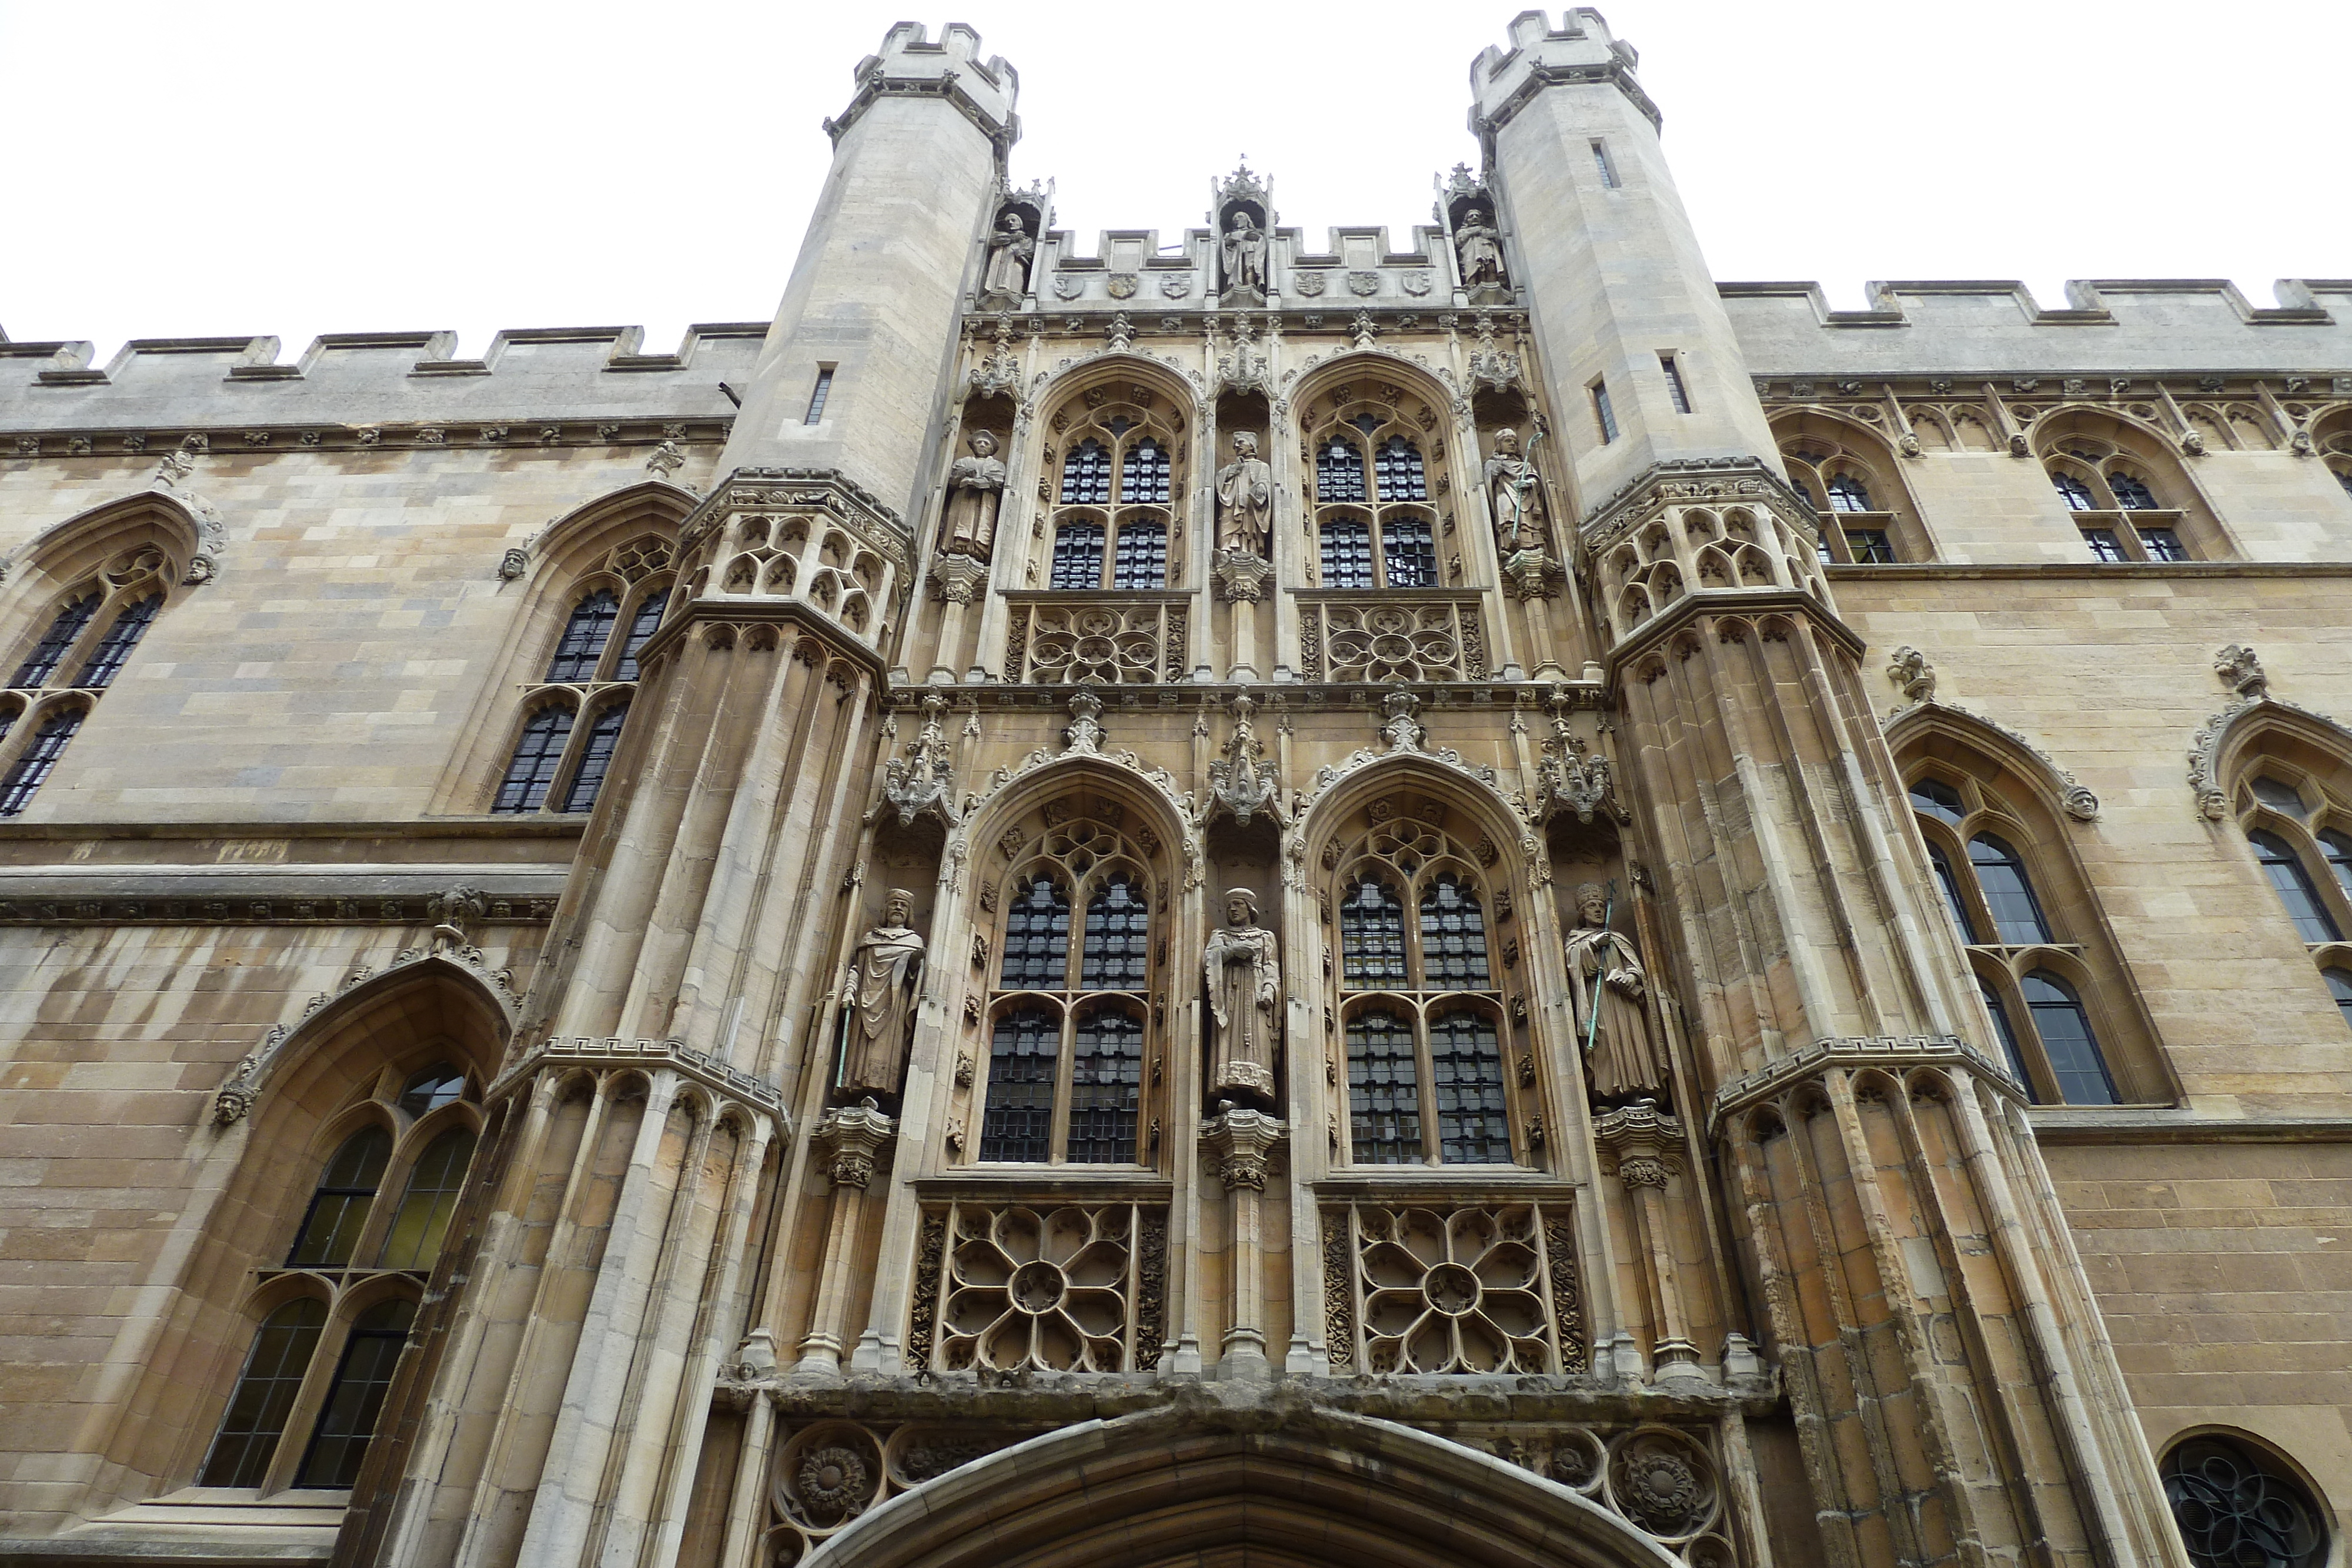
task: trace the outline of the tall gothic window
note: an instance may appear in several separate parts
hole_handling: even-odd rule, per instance
[[[1783,464],[1793,487],[1818,511],[1825,507],[1827,515],[1819,517],[1819,559],[1825,564],[1888,564],[1903,559],[1930,559],[1934,553],[1925,529],[1914,514],[1892,461],[1893,455],[1876,434],[1814,410],[1786,415],[1776,423]]]
[[[1337,392],[1324,427],[1314,438],[1318,588],[1352,591],[1444,587],[1433,519],[1428,506],[1434,489],[1420,432],[1411,424],[1401,401],[1363,402],[1352,385]]]
[[[2077,407],[2035,423],[2031,432],[2056,494],[2074,517],[2094,559],[2104,561],[2176,561],[2228,557],[2233,550],[2181,471],[2171,443],[2139,425],[2101,411]]]
[[[1078,807],[1058,803],[1045,810],[1045,827],[1005,883],[988,1036],[988,1070],[982,1093],[976,1156],[981,1162],[1129,1166],[1151,1163],[1155,1152],[1141,1144],[1147,1052],[1152,1034],[1151,977],[1156,962],[1151,881],[1146,860],[1115,821],[1124,814],[1107,805]],[[993,886],[982,901],[994,906]]]
[[[2251,779],[2235,790],[2240,820],[2256,863],[2320,973],[2329,994],[2342,1010],[2352,997],[2352,948],[2343,938],[2352,928],[2352,765],[2309,744],[2289,743],[2272,755],[2255,754]]]
[[[100,695],[115,682],[164,607],[180,573],[176,565],[159,546],[146,545],[120,550],[94,573],[50,602],[34,627],[24,628],[6,700],[0,700],[0,817],[15,816],[28,809],[44,782],[53,774]]]
[[[1043,573],[1048,590],[1063,591],[1150,591],[1166,590],[1183,532],[1172,503],[1181,489],[1182,432],[1147,387],[1129,385],[1115,401],[1092,392],[1093,408],[1081,402],[1063,405],[1047,421],[1057,431],[1075,422],[1060,457],[1060,477],[1048,526],[1053,546]],[[1041,573],[1033,559],[1028,580],[1034,587]]]
[[[1510,1029],[1490,958],[1486,909],[1478,873],[1442,826],[1443,808],[1414,800],[1370,821],[1342,862],[1333,896],[1353,1164],[1362,1165],[1513,1164],[1513,1092],[1505,1069]]]

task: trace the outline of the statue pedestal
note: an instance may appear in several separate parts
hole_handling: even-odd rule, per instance
[[[1200,1125],[1200,1144],[1213,1161],[1232,1205],[1233,1255],[1230,1274],[1232,1291],[1228,1325],[1222,1338],[1215,1375],[1222,1378],[1265,1378],[1271,1375],[1263,1322],[1264,1256],[1261,1212],[1271,1155],[1287,1138],[1288,1129],[1281,1120],[1255,1109],[1227,1107]]]
[[[1225,679],[1232,683],[1251,684],[1258,683],[1255,610],[1274,572],[1270,561],[1246,551],[1219,550],[1211,571],[1217,597],[1231,605],[1230,648],[1233,661]]]

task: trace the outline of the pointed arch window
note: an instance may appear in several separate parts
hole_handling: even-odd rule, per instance
[[[45,686],[67,653],[86,629],[100,605],[101,596],[94,591],[71,600],[60,606],[38,643],[16,672],[9,684],[12,688],[32,689]]]
[[[1360,447],[1344,436],[1333,435],[1316,453],[1318,503],[1362,502],[1366,500],[1364,455]]]
[[[1059,496],[1061,505],[1108,505],[1111,493],[1111,461],[1108,450],[1098,440],[1086,439],[1069,452],[1064,461]]]
[[[1118,591],[1157,590],[1166,587],[1168,559],[1168,530],[1165,524],[1155,519],[1123,523],[1118,531],[1112,587]]]
[[[52,711],[41,725],[30,744],[0,777],[0,817],[18,815],[29,806],[36,793],[52,772],[86,717],[86,709],[77,706]]]
[[[28,712],[40,714],[40,724],[29,737],[22,737],[0,777],[0,818],[25,811],[89,716],[90,703],[113,683],[157,618],[180,575],[177,564],[157,544],[145,542],[115,551],[89,580],[68,591],[48,613],[46,624],[16,667],[8,685],[26,695],[9,706],[1,738]],[[37,693],[65,685],[90,694],[67,706],[43,706]],[[34,564],[61,570],[79,570],[53,559]]]
[[[1149,911],[1135,877],[1124,871],[1113,873],[1088,902],[1083,941],[1080,989],[1141,990],[1147,976]]]
[[[2051,970],[2040,969],[2028,975],[2019,983],[2065,1103],[2078,1104],[2116,1103],[2117,1096],[2087,1013],[2077,992],[2067,981]]]
[[[526,721],[492,807],[493,813],[525,813],[538,810],[544,805],[560,769],[573,726],[573,715],[570,707],[551,703],[533,713]]]
[[[1442,444],[1433,453],[1423,450],[1421,433],[1437,429],[1435,410],[1405,397],[1402,388],[1381,387],[1379,402],[1360,400],[1355,388],[1339,389],[1318,427],[1309,431],[1315,472],[1314,509],[1308,522],[1318,544],[1316,587],[1350,591],[1443,587],[1446,580],[1435,546],[1435,521],[1428,509],[1431,497],[1446,494]]]
[[[339,1268],[347,1263],[361,1236],[392,1150],[392,1138],[382,1127],[371,1126],[351,1136],[341,1145],[323,1170],[287,1260],[288,1268]]]
[[[659,627],[670,596],[670,590],[663,588],[646,594],[640,601],[631,624],[614,674],[615,681],[634,682],[640,678],[639,653]]]
[[[1394,890],[1378,876],[1368,874],[1346,892],[1339,908],[1339,924],[1345,988],[1351,989],[1382,989],[1407,986],[1403,909]]]
[[[2331,943],[2340,939],[2340,933],[2295,850],[2282,836],[2265,830],[2256,830],[2247,835],[2268,879],[2304,942],[2307,944]]]
[[[378,1266],[389,1270],[429,1271],[438,1258],[477,1142],[469,1127],[451,1127],[428,1145],[411,1167],[406,1188],[387,1233]]]
[[[2099,509],[2097,500],[2087,483],[2073,475],[2061,472],[2051,476],[2053,486],[2069,511],[2091,511]]]
[[[1826,490],[1831,508],[1842,512],[1869,512],[1874,510],[1867,486],[1860,478],[1848,474],[1837,474],[1829,478],[1826,484]]]
[[[1417,1165],[1423,1160],[1417,1053],[1413,1030],[1407,1020],[1387,1010],[1366,1010],[1351,1016],[1347,1032],[1353,1162],[1363,1165]]]
[[[593,809],[608,770],[631,705],[625,696],[603,707],[592,723],[562,809],[568,813],[583,813]]]
[[[1066,893],[1052,876],[1039,874],[1014,898],[1006,924],[1000,986],[1004,988],[1062,988],[1066,982],[1070,933],[1070,905]]]
[[[125,605],[116,615],[83,664],[73,684],[81,688],[102,689],[110,685],[149,628],[163,605],[161,593],[150,594]]]
[[[253,1341],[227,1410],[197,1478],[197,1484],[209,1487],[252,1488],[259,1485],[282,1437],[327,1320],[327,1305],[313,1298],[301,1298],[280,1306],[265,1319]]]
[[[414,1317],[415,1304],[404,1298],[394,1298],[368,1308],[353,1322],[310,1445],[294,1483],[298,1488],[348,1489],[354,1483]]]
[[[2000,942],[2013,946],[2050,943],[2051,932],[2031,885],[2022,859],[2003,839],[1986,832],[1969,840],[1969,856]]]
[[[1417,444],[1396,434],[1381,444],[1375,456],[1376,478],[1380,498],[1382,502],[1425,501],[1429,498],[1424,464]]]
[[[621,611],[617,596],[610,589],[597,588],[574,606],[544,678],[550,683],[593,680]]]
[[[1362,520],[1344,517],[1325,520],[1320,528],[1320,585],[1326,588],[1363,590],[1375,587],[1370,525]]]
[[[1102,524],[1065,520],[1056,530],[1049,586],[1055,590],[1096,590],[1101,586],[1105,542]]]
[[[1067,1156],[1073,1164],[1134,1164],[1137,1156],[1137,1130],[1142,1076],[1144,1024],[1134,1009],[1105,1003],[1081,1012],[1075,1030]]]
[[[1170,499],[1171,469],[1168,449],[1150,436],[1143,436],[1129,448],[1121,470],[1119,500],[1122,505],[1137,504],[1167,505]]]
[[[2110,469],[2105,477],[2120,507],[2126,510],[2150,511],[2158,509],[2158,502],[2147,484],[2133,475]]]
[[[1484,917],[1475,890],[1465,888],[1458,875],[1446,872],[1436,876],[1424,893],[1420,904],[1421,943],[1427,985],[1430,988],[1486,990],[1491,987]]]

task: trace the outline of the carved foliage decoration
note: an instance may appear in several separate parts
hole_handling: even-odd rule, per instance
[[[931,1370],[1125,1372],[1155,1364],[1164,1313],[1165,1215],[1131,1203],[1034,1207],[1018,1204],[957,1203],[926,1216],[922,1267],[937,1274],[917,1283],[908,1351],[929,1355],[916,1365]],[[939,1259],[929,1256],[936,1219]]]
[[[1328,1349],[1335,1370],[1347,1366],[1377,1374],[1552,1374],[1574,1370],[1584,1343],[1572,1252],[1557,1251],[1573,1241],[1569,1212],[1529,1204],[1436,1207],[1393,1207],[1374,1204],[1352,1204],[1326,1209],[1327,1270],[1334,1233],[1345,1238],[1339,1250],[1356,1331],[1353,1344],[1334,1337]],[[1327,1333],[1346,1314],[1327,1305]]]

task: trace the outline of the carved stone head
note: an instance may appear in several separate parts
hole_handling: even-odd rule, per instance
[[[1507,427],[1497,432],[1494,441],[1497,454],[1507,455],[1517,455],[1518,447],[1518,438],[1515,430]]]
[[[1237,432],[1233,438],[1233,449],[1237,458],[1247,459],[1256,456],[1258,449],[1257,438],[1252,432]]]
[[[1234,213],[1229,223],[1229,230],[1237,233],[1247,233],[1254,232],[1256,226],[1251,214],[1244,208]]]
[[[892,888],[886,893],[883,919],[883,925],[889,926],[905,926],[910,917],[914,900],[911,893],[905,889]]]
[[[1021,214],[1016,210],[1008,210],[1000,217],[1000,227],[1009,235],[1025,235],[1026,229]]]
[[[984,429],[973,432],[969,439],[970,447],[975,455],[984,458],[992,456],[997,449],[997,441],[993,434]]]
[[[1463,226],[1467,227],[1483,225],[1486,220],[1486,215],[1481,208],[1474,206],[1466,210],[1463,222]]]
[[[1587,925],[1601,925],[1607,917],[1608,899],[1606,889],[1601,883],[1587,882],[1579,885],[1576,895],[1579,909]]]
[[[1229,926],[1239,928],[1250,925],[1256,916],[1256,894],[1253,890],[1235,888],[1228,891],[1225,896],[1226,917]]]

